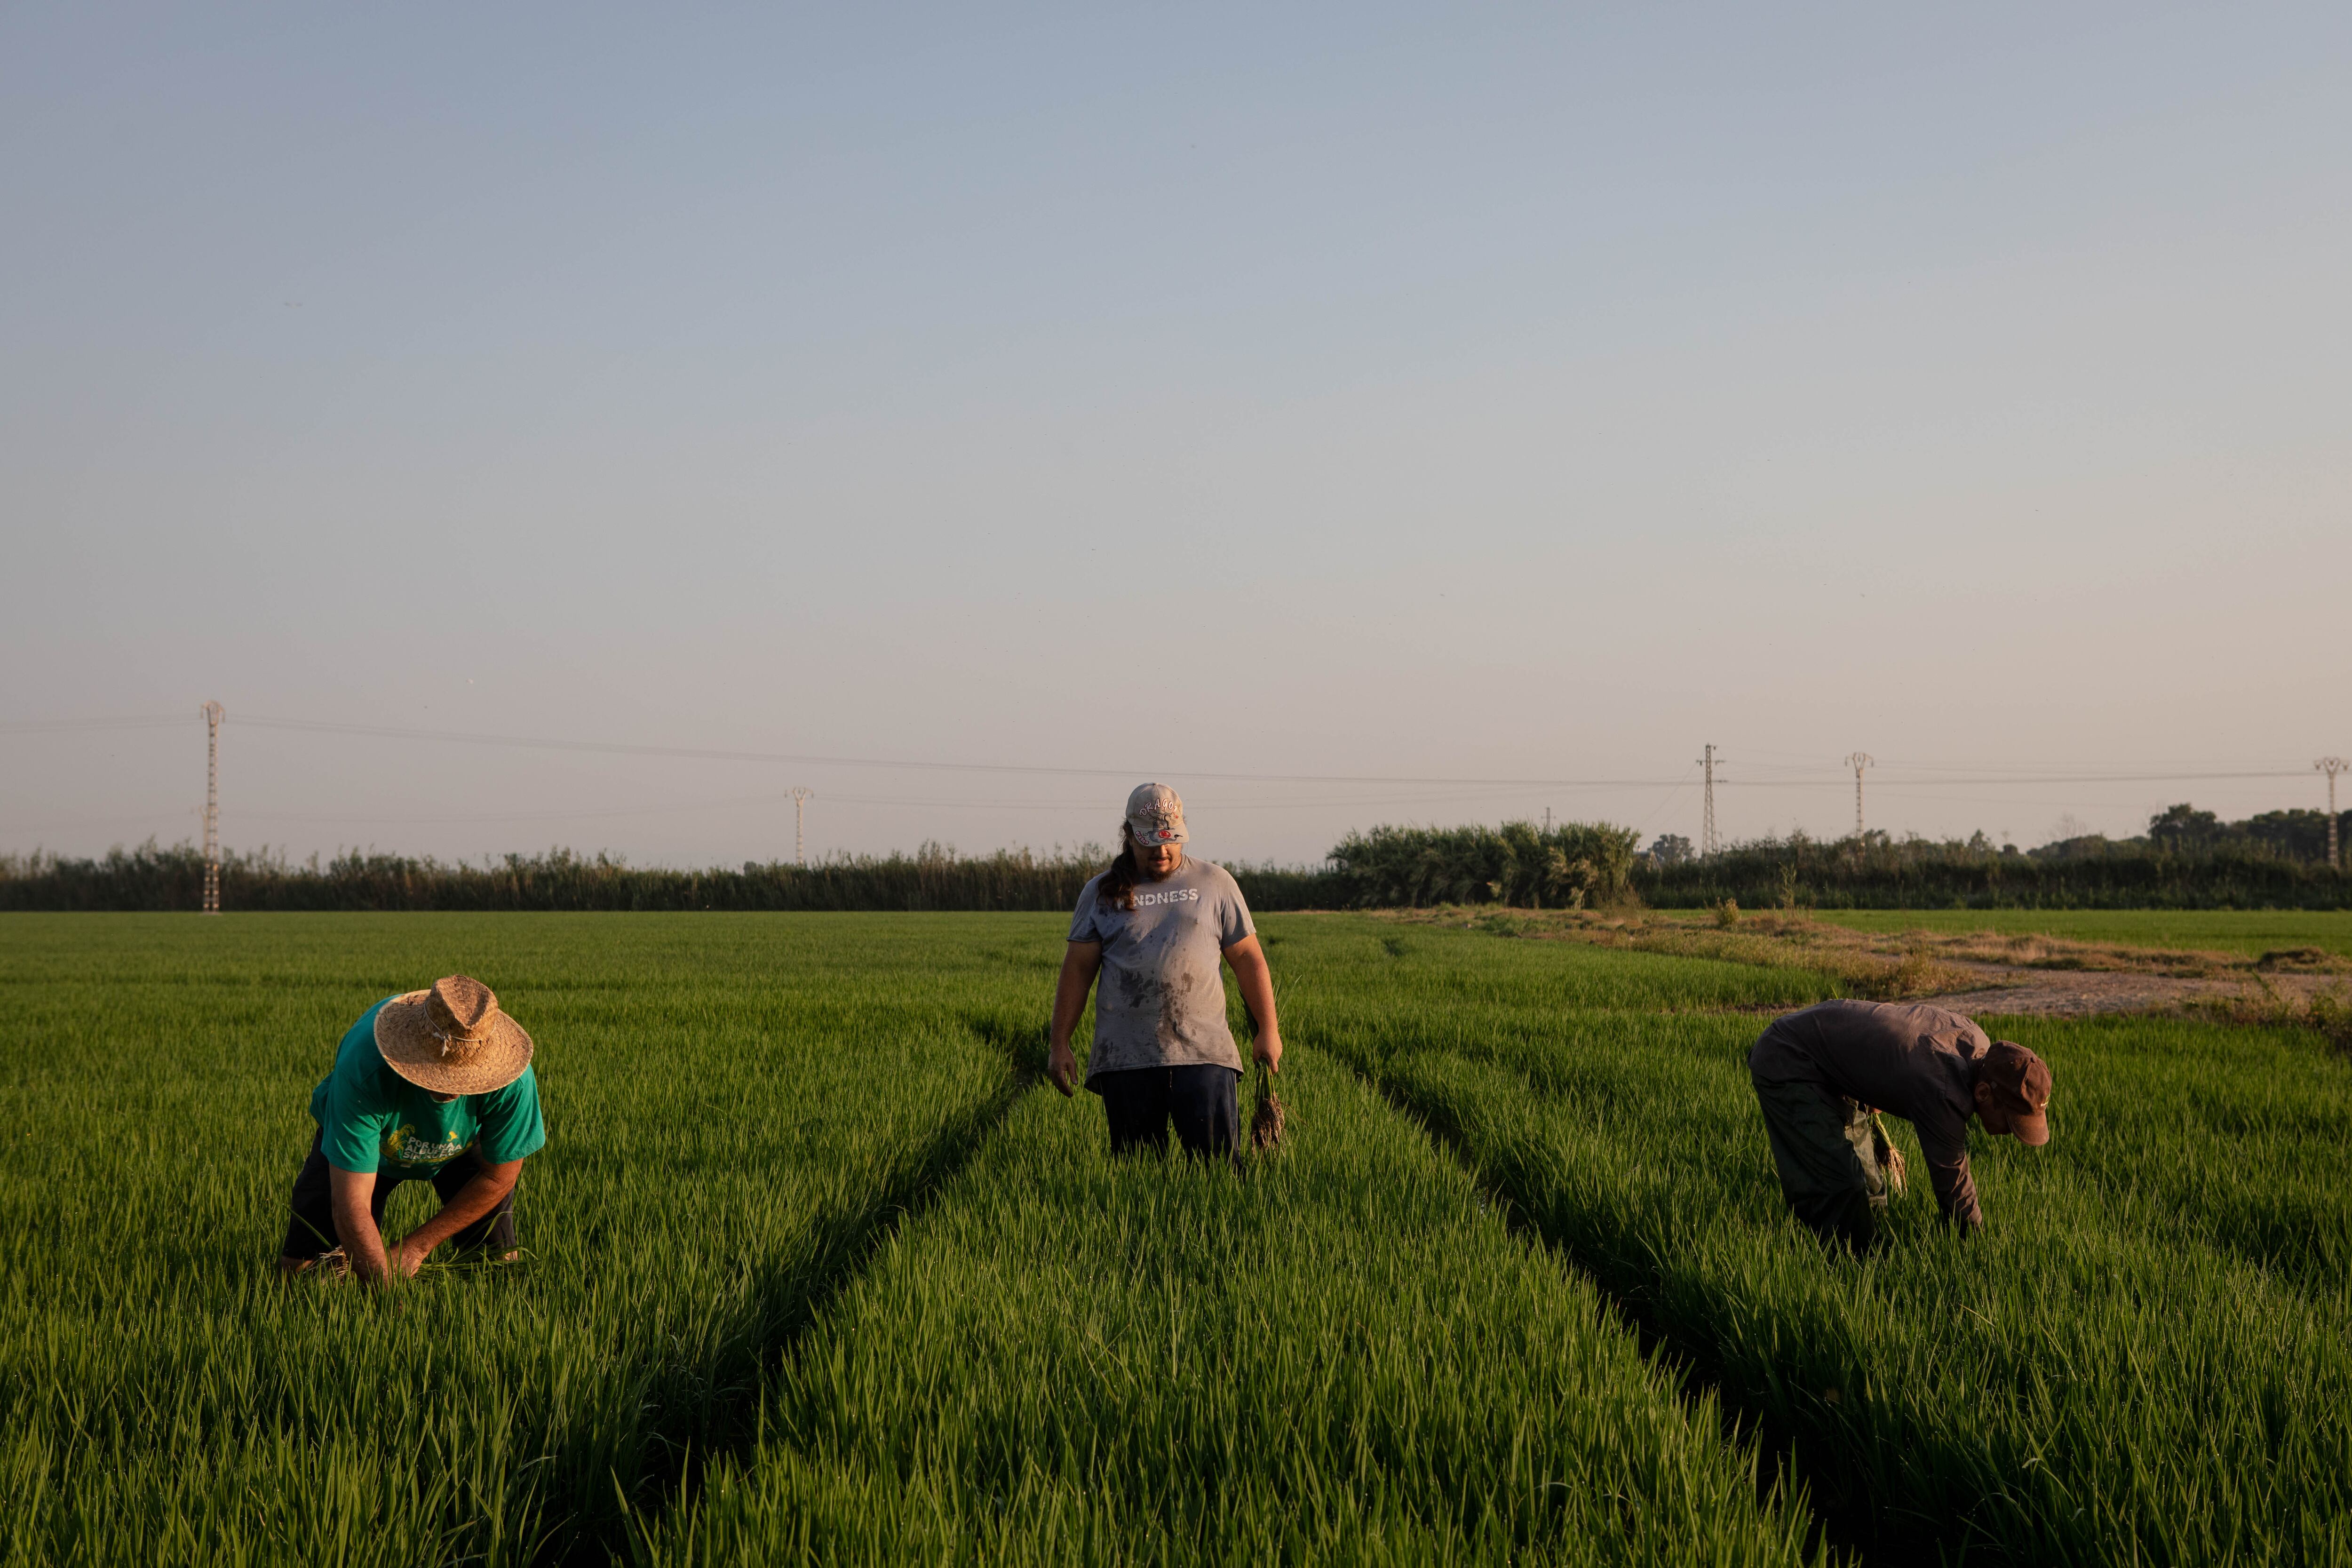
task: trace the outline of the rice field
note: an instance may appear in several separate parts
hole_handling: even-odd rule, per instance
[[[2011,1026],[2056,1072],[2049,1148],[1975,1142],[1989,1232],[1964,1244],[1940,1232],[1924,1191],[1895,1200],[1890,1247],[1865,1260],[1828,1257],[1782,1214],[1742,1057],[1769,1012],[1832,994],[1828,976],[1328,914],[1261,921],[1285,1010],[1290,1142],[1234,1169],[1107,1159],[1098,1106],[1042,1086],[1043,1026],[1062,929],[1051,915],[0,916],[0,1481],[5,1563],[2352,1563],[2352,1063],[2312,1033],[2149,1020]],[[426,1272],[384,1292],[271,1273],[315,1083],[347,1023],[380,996],[458,969],[486,977],[536,1036],[551,1141],[523,1176],[520,1263]],[[413,1186],[394,1201],[395,1232],[430,1208]]]

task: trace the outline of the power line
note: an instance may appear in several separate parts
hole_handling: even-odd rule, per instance
[[[1685,776],[1671,788],[1664,796],[1657,798],[1649,810],[1636,825],[1637,832],[1645,834],[1652,823],[1675,803],[1690,780],[1686,772]]]
[[[152,715],[146,716],[7,721],[0,723],[0,733],[47,733],[89,731],[186,727],[191,721],[184,715]]]
[[[327,823],[364,822],[440,824],[611,817],[770,805],[792,798],[788,791],[771,791],[752,795],[698,801],[673,801],[630,806],[393,816],[376,812],[310,813],[246,809],[244,820]],[[981,797],[912,797],[829,793],[825,798],[836,804],[869,805],[1002,811],[1097,812],[1106,808],[1101,801],[1047,801]],[[1227,813],[1435,803],[1474,798],[1456,793],[1434,795],[1377,796],[1298,801],[1230,801],[1208,795],[1195,799]],[[171,814],[152,813],[138,816],[34,825],[64,826],[156,819]]]
[[[247,714],[239,723],[256,729],[600,754],[893,770],[1076,777],[1129,778],[1153,770],[848,756],[523,736]],[[2091,784],[2157,784],[2282,780],[2307,775],[2307,770],[2291,767],[2259,769],[2188,768],[2179,771],[2079,771],[2079,764],[2017,764],[2006,773],[1943,773],[1908,778],[1882,778],[1882,787],[1962,784],[1993,786]],[[1407,785],[1423,787],[1605,789],[1674,787],[1688,778],[1637,777],[1590,778],[1298,773],[1184,770],[1192,779],[1221,783],[1307,784],[1338,786]],[[184,726],[188,719],[166,716],[0,721],[0,734],[26,734]],[[1818,788],[1834,775],[1824,770],[1790,777],[1715,781],[1740,790]],[[1884,770],[1926,770],[1966,764],[1898,762],[1871,763]]]
[[[240,820],[260,823],[448,825],[599,819],[770,805],[791,798],[788,791],[771,791],[705,800],[663,801],[624,806],[474,812],[393,813],[375,811],[309,812],[244,808]],[[1097,813],[1107,808],[1101,800],[1003,799],[975,795],[913,797],[828,792],[826,798],[837,805],[996,812]],[[1493,791],[1452,791],[1435,794],[1391,795],[1276,800],[1234,800],[1209,794],[1195,795],[1195,806],[1211,806],[1224,815],[1351,807],[1425,805],[1477,800]],[[102,816],[46,819],[9,824],[17,830],[41,831],[157,822],[202,813],[200,806]]]
[[[826,755],[516,736],[250,716],[239,721],[250,728],[437,741],[528,749],[705,760],[957,773],[991,773],[1052,776],[1129,778],[1150,770],[973,763]],[[1186,775],[1202,782],[1531,788],[1626,788],[1670,787],[1683,780],[1660,778],[1462,777],[1458,776],[1287,773],[1186,770]],[[2296,769],[2160,773],[1986,774],[1881,781],[1885,784],[1983,784],[2179,783],[2291,778],[2304,775]],[[1736,788],[1817,788],[1822,778],[1736,781]]]
[[[564,752],[754,763],[957,773],[980,773],[1077,777],[1134,778],[1148,769],[970,763],[830,755],[515,736],[247,715],[241,722],[248,727]],[[1605,788],[1664,786],[1679,781],[1662,779],[1467,778],[1441,776],[1286,773],[1185,770],[1191,779],[1217,782],[1376,785]]]

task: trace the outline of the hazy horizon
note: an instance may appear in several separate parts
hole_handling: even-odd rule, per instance
[[[676,866],[790,857],[793,785],[810,786],[809,853],[1103,842],[1132,782],[1177,784],[1208,857],[1312,861],[1351,826],[1559,816],[1697,837],[1699,748],[1720,747],[1724,836],[1852,831],[1851,751],[1868,752],[1871,826],[2040,844],[2067,822],[2120,836],[2181,799],[2228,816],[2326,803],[2313,758],[2352,749],[2339,704],[2352,362],[2352,16],[2335,8],[1628,11],[635,13],[13,7],[0,16],[0,432],[11,612],[0,626],[0,852],[193,838],[205,783],[200,701],[224,702],[223,841],[469,857],[562,845]],[[478,746],[371,728],[864,763]],[[26,728],[179,715],[150,728]]]

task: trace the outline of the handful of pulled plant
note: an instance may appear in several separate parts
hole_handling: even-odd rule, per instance
[[[1903,1156],[1899,1149],[1893,1145],[1878,1112],[1874,1110],[1872,1115],[1874,1152],[1885,1173],[1889,1193],[1899,1196],[1905,1190],[1906,1172]]]
[[[1259,1150],[1269,1150],[1279,1144],[1285,1135],[1286,1110],[1271,1085],[1269,1076],[1262,1067],[1258,1073],[1258,1094],[1251,1121],[1250,1135],[1252,1146]]]

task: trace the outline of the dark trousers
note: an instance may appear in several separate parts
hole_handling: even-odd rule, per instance
[[[1885,1209],[1887,1188],[1885,1135],[1869,1110],[1815,1083],[1753,1079],[1785,1198],[1799,1220],[1824,1239],[1864,1249],[1874,1238],[1877,1215]]]
[[[1240,1143],[1237,1086],[1241,1076],[1238,1070],[1212,1064],[1124,1070],[1096,1075],[1087,1085],[1102,1098],[1107,1114],[1111,1151],[1114,1154],[1144,1152],[1165,1152],[1170,1121],[1187,1154],[1234,1158]]]
[[[281,1257],[310,1260],[339,1249],[343,1244],[334,1222],[331,1193],[330,1166],[322,1153],[319,1136],[315,1132],[311,1149],[297,1177],[292,1194],[292,1211]],[[499,1256],[517,1247],[513,1205],[519,1179],[488,1215],[457,1232],[451,1241],[463,1252],[486,1247]],[[446,1205],[485,1166],[476,1152],[469,1148],[440,1168],[430,1179],[441,1204]],[[379,1172],[370,1200],[371,1216],[379,1228],[389,1194],[406,1177]]]

